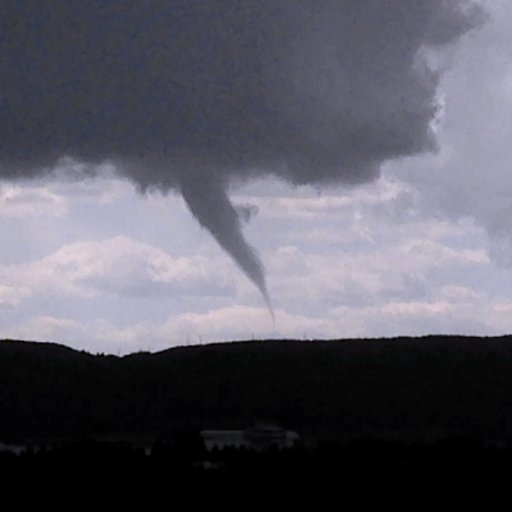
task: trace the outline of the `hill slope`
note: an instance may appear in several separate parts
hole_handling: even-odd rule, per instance
[[[271,419],[291,428],[327,436],[361,432],[379,435],[426,435],[433,432],[481,434],[489,438],[512,438],[512,355],[512,337],[474,338],[432,336],[424,338],[403,338],[380,340],[240,342],[171,349],[154,354],[142,353],[122,357],[86,354],[60,345],[0,340],[0,441],[18,441],[30,438],[92,435],[111,436],[168,436],[172,431],[188,429],[244,427],[260,419]]]

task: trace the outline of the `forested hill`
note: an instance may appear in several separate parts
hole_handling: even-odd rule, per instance
[[[480,435],[492,439],[512,439],[512,337],[486,338],[433,336],[422,338],[403,338],[376,340],[304,341],[253,341],[175,348],[157,353],[138,353],[123,357],[87,354],[56,344],[0,340],[0,442],[20,442],[28,439],[75,438],[84,436],[164,438],[174,432],[190,429],[246,427],[260,420],[272,420],[286,427],[319,435],[377,435],[424,436],[455,433],[465,435]]]

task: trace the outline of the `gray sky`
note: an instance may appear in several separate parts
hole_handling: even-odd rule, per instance
[[[301,38],[301,47],[283,57],[297,97],[284,99],[279,74],[266,67],[271,86],[264,101],[280,104],[282,127],[263,137],[269,113],[254,117],[235,142],[245,150],[245,160],[233,160],[234,149],[221,134],[216,138],[222,154],[204,152],[203,138],[195,131],[182,139],[189,152],[155,157],[166,137],[142,144],[142,136],[110,128],[117,160],[94,136],[83,149],[72,121],[83,127],[83,112],[52,114],[61,128],[52,140],[34,134],[28,147],[18,124],[1,149],[0,220],[4,243],[0,249],[0,336],[56,341],[87,350],[120,353],[209,341],[271,337],[315,338],[440,333],[495,334],[512,331],[512,241],[509,223],[512,212],[509,135],[512,128],[512,7],[506,0],[485,1],[489,17],[481,27],[462,34],[467,26],[454,13],[444,29],[436,15],[448,3],[428,0],[425,13],[401,7],[404,3],[390,1],[390,27],[400,19],[404,31],[389,37],[381,13],[356,13],[353,1],[344,4],[361,26],[343,39],[346,68],[333,58],[330,40],[342,17],[327,1],[327,18],[315,18],[321,29]],[[257,72],[244,66],[233,102],[216,106],[217,96],[209,90],[199,96],[219,130],[230,133],[234,105],[243,105],[244,117],[256,109],[254,101],[266,82],[247,85]],[[194,200],[215,207],[219,200],[214,183],[229,191],[218,221],[193,209]],[[436,89],[425,77],[425,70],[408,54],[421,48],[441,78]],[[259,293],[246,274],[261,288],[266,285],[276,314],[275,326]],[[54,112],[40,107],[41,117],[31,123],[31,134],[47,132],[44,115]],[[194,42],[189,59],[204,74],[201,45]],[[270,42],[293,41],[291,27],[282,34],[273,24]],[[48,160],[47,150],[60,151],[77,156]],[[137,142],[146,152],[140,159],[129,153]],[[293,12],[292,29],[309,13]],[[415,35],[427,13],[432,26]],[[388,37],[390,44],[375,52],[379,37]],[[413,155],[430,147],[435,137],[439,151]],[[266,282],[257,272],[259,258],[264,263]],[[193,93],[181,101],[190,107],[198,98]],[[255,59],[264,62],[272,52],[263,49]],[[296,141],[286,129],[301,126]],[[270,12],[263,15],[279,21],[285,14]],[[235,223],[222,235],[227,215]],[[173,123],[166,121],[166,131],[180,133]],[[6,55],[26,50],[3,46]],[[142,84],[136,93],[151,103]],[[97,86],[94,76],[86,82],[92,91]],[[221,66],[222,82],[230,78]],[[16,74],[7,81],[15,88]],[[315,102],[302,108],[306,97]],[[16,98],[6,85],[7,98]],[[438,102],[437,114],[428,106]],[[235,39],[256,36],[250,32]]]

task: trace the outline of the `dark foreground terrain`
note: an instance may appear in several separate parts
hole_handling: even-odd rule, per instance
[[[244,428],[261,420],[271,420],[302,435],[336,440],[364,436],[418,440],[458,435],[496,442],[512,442],[512,338],[429,337],[376,340],[301,342],[295,341],[241,342],[171,349],[157,353],[138,353],[123,357],[90,354],[54,344],[0,340],[0,442],[18,443],[41,438],[79,438],[83,437],[165,439],[177,431],[197,431],[203,429]]]
[[[475,492],[493,489],[497,492],[510,489],[512,450],[505,448],[490,448],[473,441],[454,438],[428,445],[378,441],[352,443],[348,445],[324,444],[308,449],[301,447],[281,451],[271,450],[259,453],[252,451],[230,449],[208,452],[198,443],[156,443],[150,454],[127,444],[82,440],[16,455],[6,452],[0,453],[0,480],[4,490],[22,482],[24,489],[59,489],[59,493],[70,491],[85,495],[98,492],[117,493],[125,498],[138,497],[142,491],[157,494],[163,492],[176,496],[185,493],[192,498],[201,500],[221,496],[227,498],[243,493],[247,504],[268,491],[289,497],[314,493],[336,493],[340,499],[356,498],[360,504],[366,502],[379,502],[383,499],[411,498],[416,505],[441,494],[471,496]]]
[[[54,344],[0,340],[0,443],[25,447],[22,455],[0,450],[0,479],[100,483],[107,485],[149,482],[182,489],[199,483],[213,490],[234,485],[240,489],[261,485],[296,488],[321,485],[355,490],[365,482],[377,483],[388,490],[399,481],[410,489],[436,478],[438,485],[486,479],[494,485],[510,480],[512,464],[512,337],[491,338],[443,337],[303,342],[297,341],[242,342],[170,349],[156,354],[138,353],[123,357],[90,354]],[[300,440],[292,450],[257,453],[241,450],[205,451],[199,432],[204,429],[241,429],[265,419],[300,433]]]

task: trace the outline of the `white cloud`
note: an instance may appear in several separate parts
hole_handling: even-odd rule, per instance
[[[28,185],[18,185],[10,183],[4,183],[0,185],[0,217],[6,218],[11,217],[25,218],[29,216],[64,216],[67,212],[67,203],[64,197],[54,192],[51,187]]]
[[[487,298],[487,294],[482,294],[471,288],[466,286],[447,285],[441,287],[438,291],[439,297],[454,304],[481,302]]]
[[[55,317],[44,315],[40,315],[31,318],[22,324],[10,328],[4,331],[4,337],[16,338],[25,340],[56,341],[65,342],[70,345],[80,349],[79,344],[73,343],[78,334],[82,342],[86,341],[83,335],[84,331],[84,327],[77,322],[68,319]]]
[[[477,298],[472,302],[465,298],[460,301],[437,300],[427,301],[397,301],[363,307],[345,306],[331,309],[322,316],[292,314],[282,309],[276,310],[276,325],[273,326],[269,313],[263,308],[244,306],[234,306],[210,310],[203,313],[188,313],[173,315],[159,323],[144,321],[133,324],[119,325],[106,320],[98,319],[85,323],[58,317],[38,316],[7,330],[4,335],[20,338],[59,341],[79,349],[85,349],[95,352],[128,353],[140,350],[162,350],[173,346],[235,340],[251,339],[284,338],[301,339],[379,337],[387,336],[441,334],[502,334],[512,329],[512,303],[495,302],[489,303]]]
[[[491,16],[483,28],[466,35],[464,44],[459,46],[452,67],[442,80],[441,87],[446,98],[446,107],[439,134],[440,153],[431,157],[417,157],[387,164],[386,175],[406,180],[417,192],[416,202],[421,206],[423,216],[435,214],[442,218],[456,219],[469,218],[487,231],[493,260],[500,265],[510,266],[510,253],[512,230],[509,220],[512,214],[512,183],[510,179],[510,163],[512,156],[510,145],[510,134],[512,130],[511,72],[512,68],[512,3],[505,0],[482,0]]]
[[[374,224],[373,228],[376,241],[368,241],[363,233],[359,243],[333,245],[329,250],[313,251],[309,248],[304,250],[294,246],[285,246],[266,256],[270,272],[271,290],[275,289],[280,306],[303,303],[304,310],[320,305],[329,307],[335,304],[369,304],[399,297],[407,301],[425,295],[435,295],[436,287],[452,287],[463,289],[456,272],[483,272],[489,264],[489,259],[485,250],[453,246],[451,240],[444,240],[447,233],[451,236],[460,236],[466,226],[450,230],[445,227],[436,230],[434,221],[421,239],[416,224],[410,223],[407,230],[397,233],[390,232],[386,238]],[[451,272],[453,282],[447,281]],[[424,220],[420,225],[426,227]]]
[[[187,313],[172,316],[161,323],[142,322],[132,325],[120,327],[108,322],[96,322],[93,327],[95,338],[102,341],[111,351],[113,347],[124,353],[141,348],[147,350],[161,350],[172,346],[245,339],[287,338],[320,337],[325,336],[326,331],[331,334],[329,323],[324,320],[301,315],[294,315],[280,310],[276,312],[276,325],[274,325],[267,309],[239,305],[210,310],[203,313]]]
[[[287,218],[298,220],[308,220],[317,221],[322,217],[338,218],[341,214],[352,213],[353,208],[367,208],[378,205],[382,208],[386,203],[393,203],[411,193],[412,189],[404,182],[382,177],[374,182],[353,188],[341,187],[334,187],[327,193],[318,191],[313,187],[305,186],[294,189],[290,187],[283,189],[281,195],[274,195],[270,194],[264,197],[256,195],[251,196],[245,195],[235,195],[237,201],[257,206],[258,215],[266,219]]]
[[[28,263],[7,265],[0,266],[0,278],[5,284],[0,290],[1,297],[7,302],[10,296],[11,305],[17,305],[26,297],[49,294],[93,298],[101,294],[113,294],[123,296],[147,296],[178,293],[185,294],[217,295],[227,293],[233,285],[228,275],[221,266],[201,256],[175,258],[158,248],[132,240],[124,236],[118,236],[107,240],[80,242],[66,245],[40,260]]]
[[[22,286],[11,286],[0,284],[0,308],[12,308],[18,306],[22,301],[31,296],[32,292],[31,292],[30,288]]]
[[[469,221],[438,220],[418,214],[413,200],[409,212],[398,222],[391,212],[399,210],[409,186],[383,179],[369,191],[350,196],[350,200],[310,196],[303,204],[311,215],[301,223],[294,214],[278,221],[255,196],[244,194],[248,204],[258,204],[259,213],[246,228],[267,244],[263,257],[268,267],[270,292],[276,309],[276,329],[256,290],[210,240],[180,220],[162,241],[162,247],[182,238],[189,241],[180,257],[160,247],[161,232],[156,229],[153,243],[139,240],[152,230],[154,219],[166,215],[170,221],[186,213],[181,203],[158,195],[138,200],[129,186],[118,197],[97,206],[98,219],[128,199],[129,208],[122,211],[127,234],[101,237],[92,223],[87,230],[96,238],[68,242],[38,260],[0,266],[0,302],[5,311],[1,336],[53,340],[94,351],[127,352],[138,350],[155,350],[179,344],[268,337],[311,338],[373,336],[438,332],[495,333],[508,326],[506,306],[509,296],[502,277],[487,255],[481,230]],[[73,214],[78,205],[64,187],[61,191]],[[292,198],[305,192],[288,189],[282,197]],[[85,206],[94,205],[94,195],[83,194]],[[282,208],[278,195],[275,204]],[[299,210],[303,206],[290,201]]]

